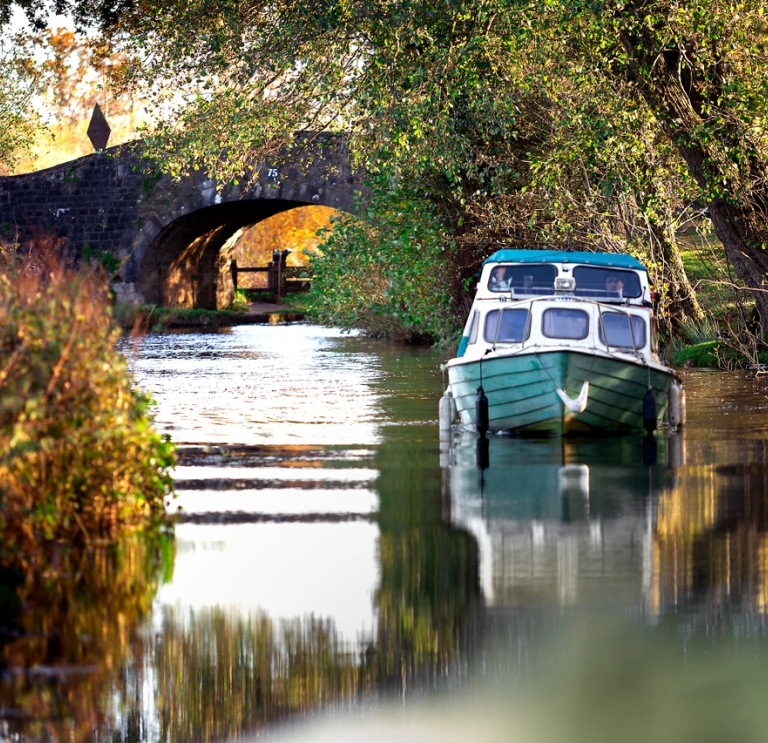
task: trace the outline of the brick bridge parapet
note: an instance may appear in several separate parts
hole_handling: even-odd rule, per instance
[[[23,175],[0,177],[0,241],[25,247],[42,238],[54,238],[62,250],[75,259],[101,256],[116,267],[112,284],[120,300],[169,306],[221,308],[232,302],[233,290],[229,262],[235,239],[241,229],[292,207],[322,205],[350,212],[361,183],[361,175],[350,168],[346,137],[340,134],[300,132],[291,148],[261,165],[254,177],[244,176],[239,185],[217,183],[198,171],[176,181],[152,167],[127,147],[116,147],[41,171]]]

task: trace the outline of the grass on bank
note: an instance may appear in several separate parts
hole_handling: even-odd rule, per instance
[[[754,315],[754,304],[735,275],[727,260],[721,243],[714,236],[694,230],[689,230],[678,237],[685,269],[704,314],[703,318],[685,322],[666,350],[670,362],[676,366],[729,369],[748,368],[768,363],[768,348],[757,339]]]
[[[164,498],[171,492],[174,451],[170,440],[153,429],[150,398],[136,388],[125,360],[115,347],[120,333],[111,314],[107,283],[101,273],[87,269],[76,271],[63,265],[52,246],[37,245],[32,256],[0,251],[0,560],[24,563],[42,542],[69,542],[87,544],[116,538],[123,533],[157,527],[165,523]]]
[[[114,309],[115,320],[118,326],[125,332],[141,333],[152,332],[161,332],[166,329],[185,327],[213,327],[228,324],[245,310],[219,310],[197,309],[167,308],[154,305],[137,305],[117,304]]]

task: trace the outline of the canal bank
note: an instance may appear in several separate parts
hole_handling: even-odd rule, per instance
[[[124,333],[138,334],[176,329],[188,329],[192,328],[209,329],[256,324],[272,324],[298,322],[305,320],[305,313],[286,304],[266,302],[251,302],[240,309],[218,310],[170,308],[157,307],[149,305],[132,306],[118,305],[115,309],[115,320]]]

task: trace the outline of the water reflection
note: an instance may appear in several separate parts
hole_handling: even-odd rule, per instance
[[[126,693],[125,671],[143,651],[137,641],[138,626],[147,615],[159,583],[173,572],[173,540],[162,536],[155,539],[134,538],[118,547],[95,548],[86,552],[55,547],[50,554],[35,556],[47,562],[46,570],[0,574],[0,738],[4,740],[88,740],[111,735],[115,722],[140,712]]]
[[[146,336],[135,349],[134,369],[141,382],[150,389],[158,403],[157,417],[162,430],[171,434],[176,443],[233,445],[376,444],[379,399],[373,387],[380,378],[379,358],[371,343],[333,329],[300,325],[268,326],[253,325],[206,333],[195,332]]]
[[[608,439],[517,439],[490,437],[486,468],[477,467],[476,435],[459,433],[442,456],[447,468],[444,481],[453,523],[473,534],[481,550],[481,575],[486,603],[502,605],[512,603],[584,604],[610,595],[610,600],[642,605],[650,580],[654,498],[670,483],[669,451],[678,447],[679,440],[661,440],[654,467],[648,466],[644,437],[627,436]]]
[[[717,458],[707,456],[711,443],[698,441],[687,447],[693,462],[679,469],[674,486],[664,490],[659,500],[654,533],[654,552],[652,606],[655,613],[660,615],[685,611],[697,624],[710,625],[742,620],[746,615],[763,617],[768,609],[768,565],[766,547],[768,543],[768,441],[748,439],[726,443],[735,454],[732,463],[719,463]]]
[[[159,731],[160,738],[207,740],[247,731],[317,707],[388,692],[416,691],[456,677],[473,643],[480,598],[475,541],[442,518],[443,505],[434,404],[440,384],[437,353],[393,346],[305,325],[283,329],[250,327],[223,337],[219,355],[206,353],[196,366],[188,347],[196,342],[193,335],[177,337],[167,350],[172,364],[181,357],[173,405],[160,399],[159,422],[183,441],[176,473],[178,495],[167,507],[178,514],[176,566],[172,580],[159,591],[140,676],[151,683],[156,704],[146,709],[142,729]],[[152,338],[135,360],[137,375],[160,396],[167,383],[165,352]],[[221,383],[215,385],[222,418],[193,421],[212,366],[221,370]],[[313,347],[288,370],[273,358],[251,364],[242,349],[249,344],[268,356],[276,349]],[[333,410],[336,399],[344,401],[343,415]],[[323,392],[333,386],[327,411]],[[281,433],[286,421],[291,423],[291,437]]]
[[[370,687],[370,673],[365,670],[364,658],[339,639],[333,623],[313,617],[277,622],[257,613],[244,614],[219,608],[205,608],[190,612],[164,607],[154,634],[146,638],[157,708],[153,719],[146,708],[144,724],[156,725],[158,739],[188,741],[225,739],[239,737],[244,730],[256,730],[268,722],[275,722],[290,714],[300,713],[326,702],[349,698]]]
[[[32,686],[30,674],[4,674],[0,707],[7,711],[1,737],[17,726],[9,714],[32,716],[26,739],[54,734],[71,740],[192,741],[278,734],[277,723],[321,710],[356,721],[346,739],[365,739],[363,717],[397,699],[399,715],[429,713],[434,695],[449,693],[450,709],[435,714],[450,725],[424,726],[426,739],[508,740],[514,729],[523,740],[703,739],[686,728],[688,716],[709,720],[696,730],[723,733],[727,714],[693,701],[699,690],[744,702],[744,725],[730,728],[751,741],[751,701],[768,683],[741,663],[743,652],[763,658],[766,602],[766,488],[768,418],[763,388],[727,375],[687,374],[689,426],[680,437],[658,436],[652,448],[640,437],[579,440],[491,438],[479,464],[476,436],[457,432],[450,448],[440,448],[436,403],[442,391],[437,351],[399,347],[327,329],[299,326],[246,326],[221,333],[151,336],[142,341],[133,362],[140,383],[158,399],[159,424],[181,444],[176,497],[167,507],[178,516],[173,571],[141,573],[137,557],[108,578],[59,585],[60,599],[32,620],[17,604],[7,631],[26,627],[23,644],[5,640],[3,656],[10,667],[42,665],[55,658],[89,672]],[[59,636],[66,649],[29,650],[58,623],[73,628]],[[103,637],[86,656],[74,630],[84,622]],[[64,599],[89,585],[93,602],[73,601],[67,611],[83,613],[77,621],[64,610]],[[106,591],[110,580],[137,599],[133,610]],[[755,682],[748,692],[726,665]],[[300,739],[314,736],[313,728],[293,731]],[[369,728],[381,737],[396,728]]]
[[[157,597],[157,615],[163,615],[167,608],[175,608],[178,616],[191,616],[202,611],[218,608],[247,616],[254,611],[275,622],[317,617],[333,623],[335,641],[354,650],[369,641],[375,624],[373,599],[379,571],[376,550],[378,530],[373,523],[348,521],[326,523],[313,521],[309,523],[273,522],[236,524],[183,524],[177,527],[177,557],[173,580],[162,587]]]

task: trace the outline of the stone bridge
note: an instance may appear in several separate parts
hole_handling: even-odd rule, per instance
[[[0,177],[0,241],[24,247],[39,239],[52,238],[74,259],[98,256],[116,266],[112,285],[120,301],[179,307],[221,308],[230,305],[234,295],[229,267],[235,241],[242,229],[285,210],[308,205],[322,205],[351,212],[354,193],[360,186],[360,176],[350,170],[346,138],[340,134],[299,132],[292,148],[262,164],[253,177],[243,177],[243,185],[219,184],[201,174],[193,174],[176,181],[157,171],[124,147],[111,148],[46,170],[23,175]]]

